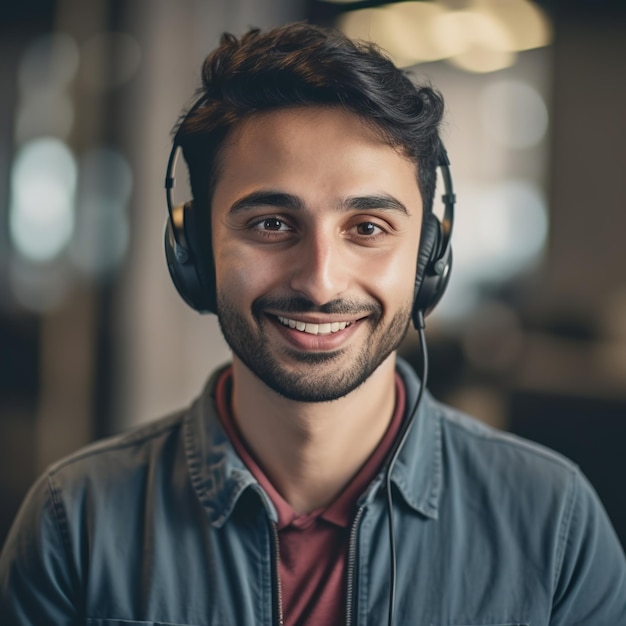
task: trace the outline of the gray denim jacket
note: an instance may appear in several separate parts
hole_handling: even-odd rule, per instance
[[[219,424],[212,395],[215,375],[201,396],[188,410],[87,448],[54,465],[30,490],[0,555],[0,625],[5,626],[146,626],[269,626],[279,623],[280,597],[277,581],[276,515],[273,506],[234,451]],[[397,558],[396,626],[626,626],[626,558],[598,498],[576,467],[553,452],[489,428],[438,403],[426,394],[413,428],[392,472]],[[383,480],[380,475],[360,500],[352,528],[346,624],[386,625],[390,560]],[[397,366],[407,388],[407,408],[412,406],[420,383],[407,365],[400,361]]]

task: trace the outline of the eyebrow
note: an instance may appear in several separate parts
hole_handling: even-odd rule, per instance
[[[387,194],[374,195],[347,197],[340,205],[343,210],[385,210],[396,211],[408,215],[408,211],[404,204],[392,196]]]
[[[304,209],[304,203],[299,197],[292,194],[272,191],[255,191],[242,197],[232,204],[229,211],[231,214],[264,206],[298,211]],[[404,204],[389,194],[375,194],[363,196],[351,196],[341,200],[336,209],[341,212],[348,211],[389,210],[408,215],[408,211]]]
[[[266,191],[256,191],[248,194],[239,199],[232,204],[229,211],[231,214],[264,206],[294,210],[302,210],[304,205],[300,198],[294,195],[280,192]]]

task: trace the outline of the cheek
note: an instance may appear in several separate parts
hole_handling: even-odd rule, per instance
[[[399,253],[390,255],[387,259],[372,264],[370,271],[366,270],[362,273],[371,289],[383,303],[387,302],[392,308],[398,305],[402,306],[413,300],[417,265],[417,248],[408,247]]]
[[[276,268],[271,266],[259,255],[246,255],[239,246],[218,245],[215,255],[215,266],[217,290],[222,293],[228,293],[230,301],[250,302],[269,289],[276,280],[277,276]]]

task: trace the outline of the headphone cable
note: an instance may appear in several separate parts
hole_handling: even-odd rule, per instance
[[[425,328],[423,312],[419,311],[416,327],[419,334],[420,352],[422,363],[422,378],[419,390],[412,409],[409,413],[389,462],[385,475],[390,549],[390,584],[388,614],[388,626],[393,626],[394,621],[397,568],[392,495],[391,484],[391,476],[393,468],[419,410],[428,378],[428,357],[425,334]]]

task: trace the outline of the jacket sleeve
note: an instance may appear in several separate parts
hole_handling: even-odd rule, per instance
[[[570,503],[562,522],[560,553],[557,561],[559,565],[556,574],[551,626],[593,625],[598,626],[626,626],[626,558],[622,547],[594,490],[582,474],[576,471],[570,493]]]
[[[56,626],[67,626],[79,624],[75,590],[78,588],[76,570],[71,565],[67,535],[68,530],[61,503],[56,497],[48,478],[44,476],[31,488],[13,524],[0,555],[0,623],[4,626],[39,626],[52,623]]]

